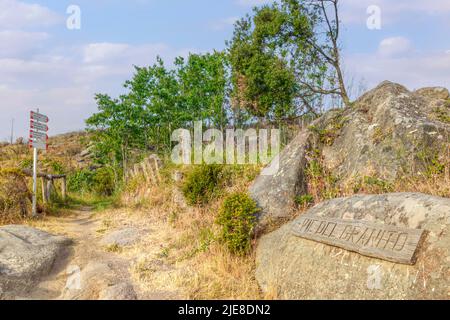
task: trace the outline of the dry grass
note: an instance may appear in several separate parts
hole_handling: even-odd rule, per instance
[[[130,271],[134,281],[142,292],[147,293],[149,298],[153,298],[155,293],[159,293],[158,298],[199,299],[258,299],[262,297],[254,277],[255,261],[253,253],[246,257],[240,257],[230,254],[218,240],[219,228],[214,221],[225,196],[231,192],[247,190],[249,184],[256,175],[258,168],[225,168],[230,171],[221,196],[205,207],[188,207],[179,196],[179,188],[168,180],[157,186],[148,186],[133,181],[122,199],[129,206],[127,210],[117,210],[100,215],[115,225],[125,222],[149,230],[148,235],[138,244],[130,248],[123,248],[119,254],[133,261]]]

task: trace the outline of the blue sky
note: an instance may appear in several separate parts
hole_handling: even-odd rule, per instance
[[[38,107],[50,117],[50,135],[84,128],[84,119],[97,110],[92,96],[98,92],[108,93],[114,96],[122,92],[122,83],[132,75],[132,64],[141,65],[151,65],[159,54],[168,62],[178,55],[186,55],[190,52],[204,52],[225,47],[225,41],[231,37],[233,21],[251,11],[252,6],[271,2],[263,0],[61,0],[0,0],[0,140],[7,140],[11,118],[15,119],[17,136],[27,136],[28,110]],[[341,0],[341,17],[344,25],[342,36],[344,68],[348,79],[354,79],[354,95],[360,82],[369,89],[385,79],[402,83],[411,89],[427,86],[441,86],[450,87],[450,0]],[[77,4],[81,10],[81,30],[69,30],[66,26],[68,5]],[[366,22],[369,17],[367,7],[377,5],[381,11],[381,30],[368,30]]]

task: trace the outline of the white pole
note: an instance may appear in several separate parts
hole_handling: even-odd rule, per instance
[[[35,148],[33,150],[34,155],[33,156],[33,188],[32,207],[32,216],[33,218],[37,217],[37,170],[38,150],[39,149]]]

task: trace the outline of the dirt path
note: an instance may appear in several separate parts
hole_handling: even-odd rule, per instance
[[[96,217],[88,207],[74,212],[67,217],[54,218],[36,227],[65,236],[73,240],[73,245],[55,262],[53,270],[50,275],[46,276],[25,298],[26,299],[116,299],[134,299],[138,298],[135,293],[128,274],[129,263],[118,255],[107,251],[104,246],[100,245],[101,235],[98,231],[102,226],[102,220]]]

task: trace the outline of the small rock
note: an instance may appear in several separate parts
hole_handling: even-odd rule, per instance
[[[137,296],[135,291],[132,285],[128,283],[120,283],[115,285],[114,285],[107,288],[101,291],[99,295],[99,300],[137,300]]]
[[[140,240],[142,236],[144,231],[133,227],[117,230],[105,235],[101,241],[101,245],[106,246],[110,246],[115,245],[123,247],[134,245],[136,243]]]

